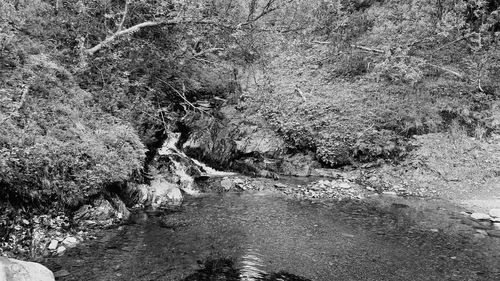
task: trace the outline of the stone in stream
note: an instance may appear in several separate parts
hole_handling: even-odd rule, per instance
[[[500,238],[500,230],[487,230],[487,234],[492,237]]]
[[[235,185],[235,183],[231,180],[227,178],[224,178],[220,183],[221,187],[223,187],[225,191],[230,191],[228,190],[234,189]]]
[[[73,248],[74,247],[78,244],[78,240],[74,237],[70,236],[66,238],[62,241],[62,244],[69,248]]]
[[[278,189],[286,189],[288,186],[284,184],[280,183],[275,183],[274,186],[275,187]]]
[[[500,218],[500,209],[492,209],[489,211],[489,215],[494,218]]]
[[[56,250],[59,242],[57,241],[59,240],[52,239],[47,248],[50,250]]]
[[[5,257],[0,257],[0,280],[5,281],[55,281],[54,275],[49,269],[39,263],[29,262],[14,259],[10,259]]]
[[[477,220],[489,220],[492,218],[487,214],[476,212],[471,214],[471,218]]]

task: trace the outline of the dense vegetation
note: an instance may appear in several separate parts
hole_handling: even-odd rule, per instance
[[[238,80],[244,85],[246,114],[260,115],[287,139],[291,150],[312,150],[324,164],[332,166],[403,157],[409,148],[407,138],[415,134],[461,129],[478,138],[485,138],[499,130],[500,50],[498,44],[500,28],[499,2],[494,0],[335,0],[330,1],[314,0],[220,0],[214,1],[96,0],[88,1],[66,0],[0,0],[0,194],[19,201],[41,203],[60,202],[64,205],[75,205],[102,191],[106,186],[129,178],[145,164],[147,147],[152,150],[165,133],[174,129],[186,115],[206,114],[201,103],[222,101],[239,89]]]

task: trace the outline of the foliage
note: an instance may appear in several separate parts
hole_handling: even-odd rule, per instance
[[[1,87],[3,94],[0,125],[0,174],[1,194],[17,203],[56,204],[63,206],[73,206],[102,191],[105,186],[118,181],[125,181],[134,170],[141,168],[144,157],[144,147],[130,125],[103,112],[98,108],[89,103],[91,95],[77,87],[71,74],[44,55],[26,53],[23,60],[7,73],[3,73]],[[17,46],[23,52],[22,46]],[[12,104],[16,105],[13,111]]]

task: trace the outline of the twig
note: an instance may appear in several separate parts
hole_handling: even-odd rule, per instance
[[[129,1],[130,0],[126,0],[124,13],[120,23],[118,27],[118,30],[116,31],[121,31],[123,27],[125,21],[128,13]]]
[[[379,49],[366,47],[365,46],[357,45],[351,45],[351,47],[356,48],[367,51],[375,52],[376,53],[380,53],[384,54],[386,52],[384,51]]]
[[[298,93],[301,98],[302,98],[303,102],[306,102],[306,98],[305,98],[304,94],[298,86],[296,84],[295,89],[294,91]]]
[[[464,79],[464,75],[455,71],[449,69],[444,67],[427,62],[424,62],[428,65],[432,67],[437,68],[453,75],[461,79]]]
[[[332,42],[326,41],[321,41],[316,40],[312,41],[312,43],[321,44],[332,44]]]
[[[217,51],[221,51],[225,49],[221,48],[208,48],[210,49],[206,49],[194,54],[193,53],[193,57],[201,56],[202,55],[207,53],[211,53]]]
[[[195,110],[196,110],[202,113],[206,113],[203,110],[197,107],[190,102],[185,96],[185,95],[178,90],[169,83],[159,78],[156,78],[171,88],[183,101]],[[185,92],[185,86],[183,83],[183,92]]]

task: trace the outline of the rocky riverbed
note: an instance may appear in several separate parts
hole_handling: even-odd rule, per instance
[[[164,212],[144,213],[130,224],[114,227],[79,245],[66,251],[62,256],[53,256],[44,260],[44,264],[61,276],[60,280],[445,280],[498,280],[500,239],[492,236],[476,236],[477,229],[462,221],[481,219],[466,213],[463,209],[439,200],[407,198],[390,193],[380,193],[356,186],[345,180],[338,181],[292,178],[277,181],[261,178],[232,177],[222,178],[211,184],[212,192],[194,197],[187,197],[179,209]],[[336,191],[322,192],[323,185]]]

